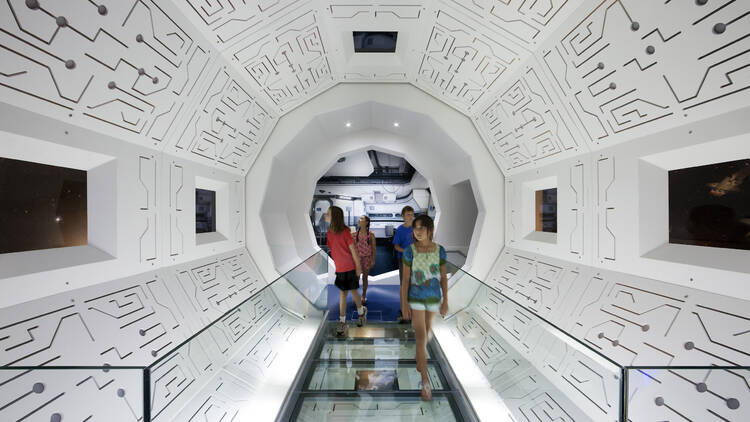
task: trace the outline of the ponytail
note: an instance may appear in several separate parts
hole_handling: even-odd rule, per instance
[[[366,228],[366,230],[369,237],[370,228],[370,225],[371,221],[369,217],[367,215],[363,215],[367,223]],[[358,227],[356,235],[356,240],[358,243],[359,239],[359,233],[360,231]]]

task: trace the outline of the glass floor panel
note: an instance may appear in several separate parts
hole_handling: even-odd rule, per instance
[[[334,397],[324,395],[318,396],[308,396],[301,400],[296,420],[302,422],[335,421],[347,422],[370,421],[424,421],[453,422],[457,420],[450,402],[448,396],[435,393],[432,402],[424,402],[417,396],[398,396],[394,397],[382,396]]]
[[[382,361],[373,363],[345,363],[321,362],[314,368],[306,387],[307,390],[335,390],[358,391],[419,391],[418,385],[421,380],[421,376],[414,363],[406,363]],[[433,391],[444,390],[440,369],[432,363],[428,363],[428,373]]]
[[[362,327],[357,327],[355,323],[349,322],[347,328],[346,337],[351,338],[377,338],[408,339],[415,339],[414,331],[410,324],[386,323],[369,323]],[[327,338],[342,338],[335,335],[336,323],[330,324],[327,334]]]
[[[454,376],[449,366],[443,367],[444,357],[435,339],[427,343],[427,369],[433,393],[433,402],[422,401],[420,395],[421,374],[417,371],[415,359],[416,341],[413,328],[408,324],[373,322],[361,327],[350,321],[345,335],[336,336],[337,321],[330,321],[317,338],[314,351],[304,370],[304,378],[296,382],[294,397],[294,407],[288,407],[281,420],[309,422],[316,421],[443,421],[448,422],[469,420],[474,421],[468,402],[454,386]]]
[[[407,359],[411,360],[415,359],[416,342],[412,340],[407,340],[384,338],[377,338],[375,339],[343,339],[339,340],[331,339],[326,340],[322,347],[319,357],[320,359],[341,360],[390,360]],[[431,358],[430,348],[427,346],[427,359]]]

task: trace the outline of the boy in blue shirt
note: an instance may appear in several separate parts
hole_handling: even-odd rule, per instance
[[[402,257],[405,249],[413,243],[413,230],[412,225],[414,218],[414,209],[410,206],[405,206],[401,213],[404,223],[396,229],[393,239],[393,246],[397,253],[397,257],[399,272],[399,279],[400,283],[403,283],[402,277],[403,267]],[[399,322],[405,323],[409,320],[404,320],[400,310],[399,312]]]

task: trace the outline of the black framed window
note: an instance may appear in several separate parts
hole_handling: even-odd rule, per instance
[[[216,231],[216,192],[209,190],[196,188],[196,233],[207,233]]]
[[[535,230],[543,232],[557,233],[557,188],[551,188],[549,189],[539,190],[535,192]]]
[[[750,159],[733,161],[673,170],[668,172],[669,206],[669,243],[737,249],[750,249]]]
[[[6,158],[0,157],[0,253],[10,253],[55,248],[86,245],[88,241],[87,208],[87,171]]]
[[[396,32],[372,31],[354,31],[353,33],[354,49],[355,53],[395,53],[398,33]]]

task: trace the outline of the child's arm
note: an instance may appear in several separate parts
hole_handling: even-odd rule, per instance
[[[354,247],[354,243],[350,243],[348,246],[353,259],[355,264],[355,269],[357,277],[359,277],[362,272],[360,263],[358,255]]]
[[[370,232],[371,240],[371,251],[372,249],[371,262],[373,266],[375,262],[376,252],[376,241],[374,233]]]
[[[440,307],[440,314],[444,316],[448,313],[448,282],[447,277],[446,264],[441,264],[440,266],[441,278],[440,282],[442,291],[443,301]]]
[[[440,246],[440,268],[441,278],[440,282],[441,286],[443,301],[440,307],[440,312],[443,316],[447,315],[449,307],[448,304],[448,283],[446,266],[447,260],[447,253],[444,248],[445,247]]]
[[[400,246],[401,240],[401,236],[399,231],[397,230],[395,235],[394,236],[393,243],[394,249],[398,252],[403,254],[404,250],[404,248]]]
[[[404,264],[403,266],[400,294],[400,298],[402,317],[407,320],[411,320],[411,310],[408,304],[408,292],[410,281],[411,269],[411,265]]]

